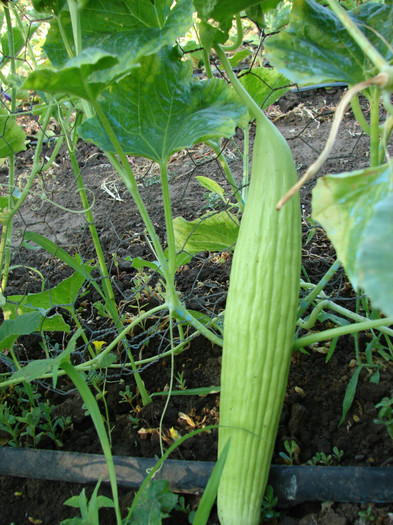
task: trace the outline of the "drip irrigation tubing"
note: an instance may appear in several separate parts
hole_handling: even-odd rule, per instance
[[[270,471],[269,482],[280,504],[289,505],[308,501],[321,502],[325,501],[363,503],[384,503],[393,502],[393,468],[386,467],[304,466],[294,466],[272,465]],[[81,483],[96,483],[100,477],[104,483],[110,483],[104,455],[46,450],[1,447],[0,452],[0,475],[35,479]],[[172,490],[179,493],[200,494],[205,487],[214,466],[214,462],[167,460],[160,471],[156,474],[155,479],[167,479]],[[147,473],[156,463],[156,459],[114,456],[114,461],[118,485],[126,488],[137,489],[143,481]]]

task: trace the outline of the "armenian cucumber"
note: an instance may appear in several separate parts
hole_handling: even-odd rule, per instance
[[[299,196],[295,196],[280,211],[276,211],[276,203],[297,180],[295,165],[288,145],[278,130],[264,115],[259,115],[256,122],[256,133],[253,151],[250,187],[233,259],[224,322],[223,358],[222,362],[218,454],[222,451],[230,437],[230,446],[218,491],[218,515],[222,525],[254,525],[260,522],[261,505],[267,482],[287,381],[294,338],[299,291],[301,247],[301,222]]]

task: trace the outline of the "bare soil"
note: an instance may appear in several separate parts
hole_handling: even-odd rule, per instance
[[[369,382],[374,370],[365,368],[361,373],[353,404],[343,423],[339,426],[346,387],[356,367],[356,350],[363,356],[370,334],[357,337],[341,337],[333,354],[327,363],[328,345],[322,343],[294,354],[276,444],[273,462],[280,463],[285,441],[294,440],[298,447],[296,462],[306,464],[318,453],[332,454],[334,446],[343,452],[338,464],[371,467],[390,466],[393,460],[393,443],[384,427],[374,423],[377,413],[376,405],[385,396],[392,396],[393,362],[380,359],[380,379],[377,384]],[[15,222],[13,265],[24,265],[11,271],[7,295],[40,291],[42,282],[38,274],[26,267],[36,267],[44,277],[47,289],[71,274],[70,269],[42,250],[31,251],[21,245],[24,230],[35,231],[53,240],[71,254],[79,253],[85,260],[94,259],[95,254],[84,215],[63,210],[81,211],[81,205],[69,159],[64,149],[60,153],[50,174],[38,179],[30,198]],[[118,304],[130,316],[160,301],[160,288],[156,275],[150,278],[140,296],[135,295],[135,270],[127,259],[137,257],[153,260],[140,217],[125,187],[97,147],[79,141],[77,154],[90,201],[94,195],[93,215],[110,270]],[[114,455],[153,457],[160,454],[158,428],[165,401],[164,396],[155,396],[151,404],[143,408],[139,397],[126,404],[120,394],[128,386],[135,393],[134,379],[126,366],[126,356],[118,356],[124,366],[97,383],[105,393]],[[330,128],[333,111],[344,90],[332,88],[288,94],[267,111],[289,142],[300,176],[322,149]],[[67,498],[80,492],[83,487],[75,484],[34,480],[2,476],[0,480],[0,524],[59,524],[62,519],[75,515],[76,510],[62,505]],[[196,179],[197,174],[213,178],[231,192],[219,163],[209,148],[199,145],[175,156],[169,166],[169,172],[174,215],[190,219],[199,217],[214,205]],[[221,254],[201,254],[177,272],[177,285],[187,306],[200,312],[218,313],[224,309],[232,255],[225,251]],[[101,453],[100,444],[89,416],[85,414],[80,397],[71,383],[62,377],[54,390],[50,382],[38,384],[39,392],[55,406],[54,415],[72,417],[72,426],[61,435],[62,450]],[[375,524],[393,524],[393,505],[320,503],[310,502],[293,507],[277,509],[281,516],[275,521],[284,524],[361,524],[360,513],[370,507]],[[175,431],[183,435],[194,428],[218,423],[219,393],[205,396],[173,396],[165,414],[162,426],[166,444],[171,443]],[[219,386],[221,350],[199,336],[175,360],[174,376],[181,373],[186,388]],[[335,260],[335,252],[321,227],[310,223],[312,181],[302,191],[303,233],[303,277],[316,284]],[[367,166],[368,138],[364,136],[349,110],[342,125],[334,151],[323,169],[323,173],[350,171]],[[141,193],[164,243],[165,233],[158,169],[141,159],[129,158],[139,180]],[[76,309],[91,341],[110,341],[114,336],[114,329],[108,320],[99,315],[94,303],[100,298],[93,288],[77,298]],[[144,329],[132,334],[133,351],[138,359],[156,355],[168,349],[168,323],[165,316],[148,322]],[[177,449],[172,458],[188,460],[216,461],[217,431],[200,433]],[[148,392],[162,392],[168,388],[172,374],[170,358],[164,358],[140,369]],[[343,272],[339,271],[326,290],[338,303],[352,309],[357,307],[356,297]],[[240,130],[233,140],[224,144],[226,156],[237,179],[241,181],[243,136]],[[44,356],[39,336],[19,337],[17,349],[21,363]],[[18,157],[18,178],[22,181],[31,166],[35,128],[26,122],[32,147]],[[52,349],[60,348],[67,339],[65,334],[53,333],[48,341]],[[188,524],[187,515],[179,511],[163,523]],[[133,491],[120,489],[123,513],[132,500]],[[54,442],[45,435],[37,446],[44,448],[55,448]],[[198,503],[198,496],[186,496],[186,502],[194,509]],[[103,510],[102,523],[114,523],[112,514]],[[76,361],[87,358],[81,349],[74,357]],[[0,170],[0,181],[6,181],[7,168]],[[1,432],[2,444],[6,447],[10,437]],[[13,399],[9,392],[3,395],[1,403]],[[31,446],[29,438],[25,436],[20,445]],[[101,492],[110,496],[109,488],[103,487]],[[6,372],[6,365],[0,362],[1,372]],[[72,323],[70,315],[63,313],[68,322]],[[217,523],[217,517],[213,515],[210,523]],[[175,390],[181,387],[175,379]],[[94,487],[86,487],[88,495]]]

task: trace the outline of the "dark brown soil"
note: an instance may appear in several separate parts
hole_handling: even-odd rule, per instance
[[[354,402],[343,423],[339,426],[345,392],[356,366],[357,354],[365,361],[364,353],[372,336],[365,334],[357,338],[341,337],[333,354],[327,362],[329,346],[322,343],[294,354],[273,460],[280,464],[285,441],[297,443],[295,463],[306,464],[318,453],[332,454],[334,447],[343,452],[341,458],[332,460],[333,464],[361,466],[390,466],[393,460],[393,443],[383,425],[374,424],[377,413],[375,406],[385,396],[392,396],[393,361],[379,359],[380,375],[378,383],[370,382],[374,369],[365,367],[361,372]],[[35,189],[15,223],[13,265],[25,265],[11,272],[7,295],[40,291],[41,279],[25,266],[39,268],[49,289],[72,272],[46,252],[26,250],[20,243],[24,230],[33,230],[55,241],[70,253],[78,253],[86,260],[95,256],[84,215],[66,212],[57,205],[76,211],[82,209],[68,157],[64,151],[58,157],[52,173],[37,181]],[[101,152],[91,145],[79,142],[78,157],[85,183],[95,198],[93,212],[101,242],[110,268],[117,301],[130,316],[160,301],[158,277],[152,276],[138,300],[135,295],[135,270],[126,258],[140,257],[153,260],[138,213],[125,188]],[[106,378],[96,377],[97,387],[104,392],[111,430],[112,450],[115,455],[151,457],[160,456],[159,427],[166,397],[158,395],[144,408],[138,395],[128,404],[119,394],[128,387],[135,393],[133,375],[123,366]],[[290,143],[300,176],[322,149],[330,127],[332,112],[343,90],[336,88],[288,94],[267,111]],[[0,525],[38,523],[54,525],[77,512],[63,504],[68,497],[79,493],[83,487],[74,484],[23,479],[15,477],[0,477]],[[142,377],[149,392],[162,392],[168,389],[171,379],[181,374],[186,388],[219,386],[221,350],[199,336],[175,360],[173,372],[170,358],[164,358],[142,368]],[[169,166],[174,215],[192,219],[204,213],[208,202],[195,176],[204,175],[215,179],[229,190],[218,162],[207,147],[197,145],[193,150],[176,155]],[[230,252],[219,254],[201,254],[177,273],[178,287],[187,306],[197,311],[218,313],[224,309],[231,261]],[[60,378],[55,390],[49,381],[36,386],[42,397],[55,405],[53,416],[71,417],[73,425],[61,435],[62,450],[101,453],[100,444],[90,418],[85,414],[79,394],[66,379]],[[360,505],[331,503],[308,503],[280,510],[279,524],[361,524],[360,513],[369,510],[377,524],[393,524],[393,505],[383,506],[371,502]],[[171,444],[175,431],[182,435],[195,428],[218,424],[219,398],[218,393],[205,396],[173,396],[163,418],[164,445]],[[309,223],[311,182],[302,191],[303,215],[303,278],[316,284],[335,259],[334,251],[321,228]],[[368,141],[348,112],[334,151],[322,172],[350,171],[366,166]],[[140,181],[140,190],[160,235],[164,240],[165,227],[161,210],[161,196],[156,167],[134,157],[131,162]],[[165,317],[148,322],[149,334],[142,330],[136,331],[131,339],[135,357],[141,360],[168,350],[168,323]],[[99,316],[93,304],[99,297],[95,291],[88,290],[77,301],[76,306],[90,340],[108,342],[115,336],[110,321]],[[172,458],[215,462],[217,430],[200,433],[177,449]],[[340,270],[325,290],[340,304],[352,309],[357,307],[356,296]],[[18,338],[17,350],[21,363],[44,356],[38,335]],[[240,131],[232,142],[227,142],[225,153],[239,181],[242,173],[242,161],[236,148],[243,142]],[[31,165],[31,149],[18,158],[18,176],[22,180]],[[120,489],[123,515],[133,498],[132,491]],[[65,341],[63,334],[52,334],[47,344],[54,349]],[[178,511],[166,523],[188,523],[186,513]],[[54,441],[44,435],[38,445],[43,448],[55,448]],[[15,403],[15,391],[2,394],[1,402]],[[113,514],[108,511],[102,515],[102,524],[114,523]],[[192,510],[198,503],[198,497],[185,496]],[[32,446],[31,438],[20,437],[19,446]],[[1,443],[6,447],[10,436],[1,432]],[[102,185],[105,180],[107,188],[121,200],[115,200]],[[80,361],[86,357],[82,351],[74,357]],[[0,178],[5,180],[7,173],[3,167]],[[107,487],[102,487],[101,493],[111,494]],[[125,356],[119,356],[119,363],[125,363]],[[174,380],[174,388],[179,389],[179,381]],[[105,406],[101,399],[100,405],[105,415]],[[73,323],[68,314],[64,314],[68,322]],[[218,523],[214,514],[210,523]],[[85,487],[89,495],[93,488]]]

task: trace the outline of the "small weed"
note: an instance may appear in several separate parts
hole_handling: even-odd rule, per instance
[[[299,464],[299,454],[300,450],[297,444],[293,439],[290,444],[288,440],[287,439],[284,443],[284,447],[286,451],[287,452],[280,452],[279,455],[284,461],[285,463],[289,465],[293,465],[294,463]]]
[[[327,455],[323,452],[317,452],[315,456],[307,462],[310,465],[315,465],[313,466],[319,465],[330,466],[339,464],[343,455],[343,450],[339,450],[337,447],[333,447],[333,453]]]
[[[274,508],[277,504],[278,498],[274,496],[272,486],[268,485],[266,489],[264,497],[262,502],[261,513],[261,520],[262,524],[265,520],[274,520],[280,516],[280,513],[274,510]]]
[[[374,421],[374,423],[384,425],[391,439],[393,439],[393,398],[384,397],[375,407],[379,409],[377,418]]]
[[[184,378],[184,372],[182,371],[180,372],[178,372],[175,379],[176,379],[176,386],[181,390],[185,390],[186,388],[186,382]]]
[[[362,521],[366,523],[369,522],[374,521],[375,517],[372,514],[372,509],[369,505],[366,510],[360,510],[358,513],[359,519],[360,517]]]

